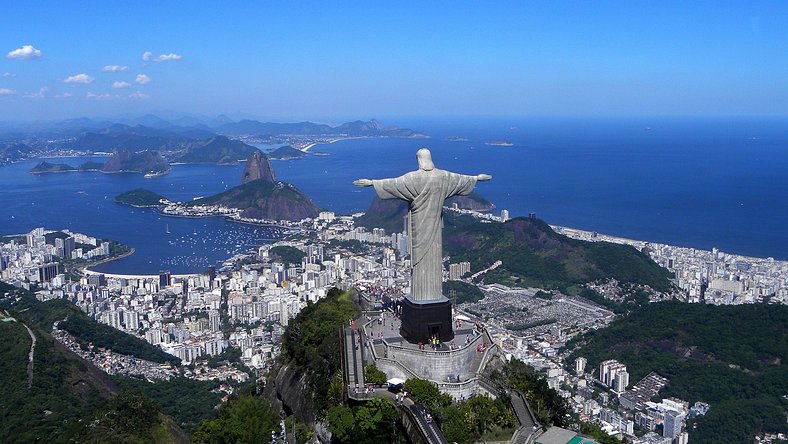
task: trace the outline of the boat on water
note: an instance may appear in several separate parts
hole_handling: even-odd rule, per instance
[[[167,168],[166,170],[157,172],[150,172],[146,173],[143,177],[146,179],[150,179],[164,176],[170,173],[171,172],[171,168]]]

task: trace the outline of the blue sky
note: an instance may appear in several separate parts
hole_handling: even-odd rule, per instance
[[[298,119],[340,121],[347,118],[445,116],[766,115],[788,115],[788,2],[579,2],[179,2],[157,1],[117,2],[13,2],[3,7],[0,29],[0,119],[46,119],[155,113],[214,115],[225,112],[279,121]],[[127,68],[113,73],[101,70],[111,64]]]

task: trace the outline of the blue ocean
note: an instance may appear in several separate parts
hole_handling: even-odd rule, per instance
[[[294,183],[323,208],[343,214],[365,210],[374,196],[371,189],[359,189],[350,184],[354,179],[394,177],[416,168],[415,151],[421,147],[431,148],[436,167],[467,174],[490,173],[494,180],[478,184],[477,191],[513,217],[534,213],[549,223],[595,231],[623,237],[748,255],[788,260],[788,119],[771,118],[604,118],[565,119],[409,120],[397,123],[430,135],[429,139],[352,139],[313,147],[304,159],[272,162],[278,179]],[[175,165],[170,175],[150,180],[134,174],[70,173],[35,175],[27,173],[37,160],[0,167],[0,234],[24,233],[40,225],[52,229],[65,228],[120,241],[137,249],[134,255],[99,266],[100,271],[119,273],[155,273],[164,267],[176,273],[199,272],[236,252],[270,241],[272,235],[268,229],[224,221],[220,218],[190,219],[164,217],[154,211],[115,204],[115,195],[141,186],[178,201],[216,193],[238,184],[244,166]],[[77,165],[87,157],[55,160]],[[493,146],[485,142],[507,140],[513,146]]]

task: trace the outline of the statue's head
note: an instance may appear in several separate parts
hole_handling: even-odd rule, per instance
[[[426,171],[430,171],[435,168],[434,164],[432,160],[431,153],[428,148],[422,148],[417,151],[417,158],[419,166],[419,169]]]

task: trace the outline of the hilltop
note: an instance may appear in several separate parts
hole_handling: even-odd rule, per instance
[[[267,157],[260,150],[255,150],[249,158],[242,174],[240,185],[218,194],[183,203],[187,206],[208,205],[216,205],[243,210],[241,216],[245,218],[298,221],[303,219],[316,217],[319,212],[318,207],[312,202],[310,198],[293,185],[282,181],[275,181],[275,173]]]
[[[98,323],[87,315],[74,304],[64,299],[57,299],[45,302],[40,302],[31,294],[21,292],[19,297],[12,301],[6,300],[0,306],[16,311],[20,320],[43,330],[50,330],[55,322],[58,322],[58,328],[66,331],[75,337],[80,344],[108,348],[118,353],[137,357],[159,363],[180,364],[180,359],[165,352],[142,339],[135,337],[104,324]],[[8,291],[19,292],[14,287],[0,282],[0,294]]]
[[[534,218],[515,218],[503,223],[481,223],[468,216],[459,216],[449,213],[445,219],[444,244],[444,254],[452,257],[452,262],[469,261],[473,272],[481,270],[500,260],[502,265],[484,275],[483,280],[487,283],[495,282],[510,286],[533,287],[569,291],[569,287],[598,280],[613,279],[626,284],[650,286],[655,291],[670,291],[669,272],[651,260],[647,254],[628,246],[603,242],[588,242],[572,239],[557,233],[544,221]]]
[[[121,392],[109,377],[90,363],[82,359],[57,342],[47,332],[51,327],[40,329],[34,324],[24,319],[25,314],[10,309],[9,316],[0,322],[0,377],[4,391],[0,406],[0,441],[9,443],[44,442],[62,443],[73,442],[133,442],[186,443],[189,439],[172,420],[161,412],[160,408],[147,397],[129,392]],[[28,376],[28,358],[32,342],[31,333],[36,339],[33,356],[32,381]],[[6,284],[0,283],[0,294],[15,290]],[[25,325],[31,329],[29,334]]]
[[[268,158],[272,160],[288,160],[297,159],[303,157],[307,155],[306,153],[291,146],[287,145],[278,148],[268,153]]]
[[[119,150],[101,167],[101,171],[106,173],[113,172],[161,173],[169,171],[170,167],[166,160],[157,152],[153,151],[146,151],[134,152],[126,150]]]
[[[143,188],[139,188],[123,193],[115,197],[115,201],[119,203],[140,207],[156,207],[162,205],[160,201],[166,198],[154,192]]]
[[[397,233],[403,231],[403,219],[408,211],[408,206],[406,202],[398,199],[390,199],[384,200],[377,197],[377,194],[373,199],[365,214],[357,219],[356,225],[364,227],[368,229],[379,228],[385,229],[387,233]],[[450,207],[454,204],[457,204],[458,208],[477,211],[488,211],[496,207],[485,198],[476,192],[473,192],[466,196],[455,196],[445,200],[444,205]]]
[[[287,123],[280,123],[262,122],[254,120],[242,120],[238,122],[230,122],[220,126],[215,129],[219,134],[236,135],[296,135],[319,136],[339,136],[400,137],[413,138],[426,137],[425,135],[406,128],[386,127],[377,120],[373,119],[367,122],[361,121],[348,122],[334,127],[328,125],[309,122]]]
[[[219,194],[199,199],[186,203],[187,206],[202,205],[219,205],[243,210],[242,217],[259,219],[296,221],[317,216],[319,212],[318,207],[304,194],[294,186],[285,182],[270,182],[262,180],[256,180],[237,186]]]
[[[171,157],[171,162],[178,163],[212,163],[227,164],[236,163],[245,159],[259,149],[238,140],[232,140],[224,136],[216,136],[209,139],[191,142],[186,143],[184,149]]]

